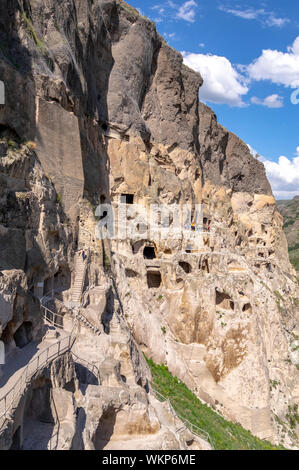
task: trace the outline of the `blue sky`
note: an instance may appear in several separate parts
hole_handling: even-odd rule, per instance
[[[216,112],[219,122],[240,137],[251,146],[253,153],[257,152],[264,163],[275,197],[283,199],[290,198],[299,193],[299,91],[297,96],[296,91],[299,87],[299,9],[297,0],[275,0],[264,2],[253,1],[175,0],[129,0],[130,4],[136,8],[144,15],[155,21],[159,32],[163,35],[169,44],[183,54],[185,63],[201,73],[204,79],[204,84],[199,94],[200,98]],[[292,104],[291,94],[295,93],[298,104]]]

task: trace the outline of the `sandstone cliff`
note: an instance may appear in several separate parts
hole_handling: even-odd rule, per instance
[[[140,352],[144,352],[157,362],[164,363],[202,399],[228,418],[238,422],[258,436],[293,447],[298,445],[295,413],[299,398],[298,363],[298,318],[295,273],[289,262],[282,224],[262,163],[253,158],[245,144],[219,124],[213,111],[197,99],[202,77],[183,64],[181,55],[166,44],[151,22],[121,0],[41,0],[3,0],[0,6],[0,79],[5,82],[6,104],[0,106],[0,232],[1,242],[0,259],[1,279],[0,339],[6,344],[7,356],[12,362],[20,349],[53,338],[45,326],[38,298],[51,294],[49,309],[63,315],[63,326],[76,336],[73,353],[59,359],[39,372],[6,426],[1,442],[3,449],[19,444],[34,448],[37,442],[28,438],[32,429],[39,429],[41,418],[34,411],[34,403],[45,403],[40,413],[47,415],[51,433],[61,423],[55,448],[187,448],[191,441],[195,449],[206,445],[187,436],[178,439],[165,408],[149,393],[150,373]],[[193,250],[181,239],[172,238],[152,240],[146,228],[135,243],[129,238],[100,241],[96,235],[97,219],[96,206],[104,202],[117,204],[123,194],[146,208],[154,203],[203,205],[204,223],[209,229],[199,250]],[[75,358],[80,357],[98,367],[99,377],[93,377]],[[77,260],[80,248],[86,251],[87,259],[84,266]],[[152,255],[146,256],[145,247],[149,247]],[[142,223],[134,214],[129,219]],[[6,380],[3,367],[2,382]]]

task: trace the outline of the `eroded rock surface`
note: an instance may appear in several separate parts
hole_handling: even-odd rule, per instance
[[[166,406],[157,401],[149,391],[150,374],[141,352],[166,365],[202,399],[228,418],[238,422],[258,436],[291,447],[298,446],[297,428],[292,427],[289,417],[299,399],[297,339],[299,332],[295,273],[289,262],[282,224],[263,165],[252,156],[245,144],[219,124],[213,111],[198,100],[198,89],[202,83],[201,76],[183,65],[181,55],[167,45],[150,22],[122,0],[4,1],[0,5],[0,77],[6,85],[6,105],[0,105],[0,338],[4,343],[9,357],[30,342],[43,340],[46,334],[38,298],[53,292],[51,308],[62,315],[65,330],[72,331],[74,324],[74,293],[82,281],[82,300],[77,328],[73,352],[56,360],[35,378],[1,436],[1,448],[36,448],[40,426],[45,423],[43,448],[80,449],[170,449],[203,448],[206,444],[187,434],[178,436]],[[129,236],[104,241],[97,239],[95,209],[103,201],[119,206],[121,195],[129,195],[127,200],[149,208],[151,204],[203,204],[203,244],[194,249],[182,238],[151,238],[146,226],[134,242]],[[80,272],[79,249],[85,249],[87,258]],[[132,212],[128,218],[133,225],[145,223]],[[38,416],[33,411],[33,403],[45,403]]]

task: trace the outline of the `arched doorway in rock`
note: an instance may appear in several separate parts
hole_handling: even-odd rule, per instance
[[[26,401],[24,409],[23,428],[23,436],[22,449],[27,450],[40,450],[55,449],[57,444],[58,434],[55,435],[55,424],[58,420],[56,407],[52,395],[52,386],[51,381],[42,377],[33,382],[26,395]]]
[[[114,408],[109,408],[103,415],[100,420],[95,434],[93,438],[93,443],[95,447],[95,450],[101,450],[105,449],[111,438],[114,432],[114,428],[116,420],[116,412]]]
[[[17,329],[13,336],[14,338],[15,343],[17,347],[22,348],[32,341],[33,337],[33,327],[31,322],[30,321],[26,321]]]
[[[155,250],[153,246],[148,246],[148,245],[144,247],[143,253],[143,257],[146,259],[155,259],[156,257]]]

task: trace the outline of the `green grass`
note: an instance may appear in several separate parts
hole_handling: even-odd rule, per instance
[[[136,9],[122,0],[120,0],[120,6],[124,9],[131,14],[133,14],[135,16],[140,16],[140,14],[137,9]]]
[[[289,256],[290,260],[294,267],[295,267],[296,271],[299,271],[299,244],[297,244],[293,247],[289,248]]]
[[[21,16],[27,28],[27,30],[31,36],[37,48],[41,53],[45,55],[47,54],[47,50],[46,46],[43,41],[39,39],[36,33],[32,23],[30,19],[27,17],[25,12],[23,12]]]
[[[155,364],[152,359],[146,359],[151,370],[153,379],[152,384],[153,388],[170,400],[171,403],[177,414],[199,427],[208,433],[216,450],[284,450],[283,446],[273,446],[270,442],[258,439],[240,425],[231,422],[225,419],[205,404],[204,404],[187,388],[185,384],[172,375],[168,370],[167,366]]]

